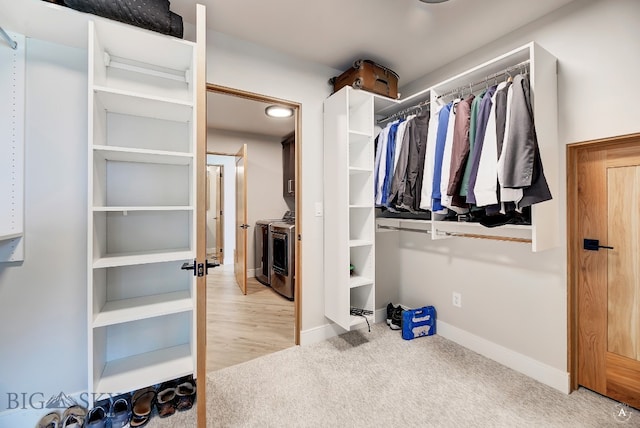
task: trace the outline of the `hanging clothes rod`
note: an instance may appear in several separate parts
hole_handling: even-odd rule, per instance
[[[16,50],[17,48],[17,42],[12,39],[1,26],[0,28],[0,34],[7,42],[12,49]]]
[[[436,235],[451,237],[459,237],[477,239],[481,239],[501,241],[532,244],[532,239],[512,237],[507,237],[490,235],[486,235],[467,233],[452,232],[436,230]],[[430,234],[433,232],[428,229],[422,229],[403,227],[381,225],[377,225],[377,229],[381,229],[397,231],[406,231]]]
[[[428,107],[430,104],[430,100],[425,100],[413,106],[408,107],[395,113],[388,116],[377,121],[378,124],[384,123],[389,121],[403,116],[416,110],[422,109],[424,107]]]
[[[398,231],[409,231],[413,232],[431,234],[431,230],[427,229],[408,228],[404,227],[389,226],[383,225],[377,225],[377,229],[382,229]]]
[[[454,89],[443,94],[437,96],[437,99],[445,98],[453,95],[462,94],[465,90],[469,89],[469,92],[473,92],[473,88],[484,83],[487,88],[490,80],[495,80],[499,77],[506,76],[504,75],[511,76],[512,72],[519,70],[525,69],[527,68],[531,60],[526,60],[516,64],[508,67],[501,71],[492,74],[487,76],[483,79],[470,83],[462,85]]]

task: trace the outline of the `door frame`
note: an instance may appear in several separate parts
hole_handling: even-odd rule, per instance
[[[571,392],[578,389],[578,294],[578,276],[576,271],[579,267],[578,262],[581,249],[581,238],[578,234],[577,222],[579,218],[577,184],[578,186],[578,161],[583,150],[601,149],[610,146],[625,144],[640,137],[640,133],[630,134],[575,143],[566,146],[567,194],[567,316],[567,365],[569,369],[570,378],[569,391]]]
[[[295,345],[300,345],[300,339],[302,312],[302,285],[303,281],[302,270],[302,233],[303,223],[301,217],[302,210],[301,203],[302,176],[301,155],[302,131],[301,119],[302,115],[302,105],[299,103],[242,90],[210,83],[206,83],[206,92],[214,92],[266,103],[277,104],[292,108],[294,112],[294,127],[295,139],[294,143],[295,153],[295,175],[296,185],[294,190],[295,194],[295,209],[296,213],[295,224],[296,231],[295,264],[294,305],[294,313]],[[203,334],[206,334],[206,324],[202,327],[199,322],[198,329],[203,329]],[[206,359],[206,353],[203,354]]]

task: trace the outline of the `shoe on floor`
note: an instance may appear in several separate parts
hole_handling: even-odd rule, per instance
[[[403,309],[399,304],[397,307],[395,307],[391,315],[391,321],[390,319],[389,327],[393,330],[400,330],[402,327],[402,314],[404,310]]]
[[[37,425],[37,428],[59,428],[61,420],[59,414],[55,412],[51,412],[41,418]]]
[[[70,407],[65,410],[62,417],[61,428],[81,428],[84,426],[84,422],[87,415],[87,410],[83,407],[79,405],[75,405]]]
[[[116,399],[111,407],[110,422],[111,428],[129,428],[130,424],[131,412],[131,405],[128,396],[124,396]]]
[[[89,412],[85,420],[84,428],[106,428],[108,419],[106,410],[101,406],[96,406]]]

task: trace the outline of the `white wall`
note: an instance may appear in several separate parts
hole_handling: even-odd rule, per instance
[[[25,262],[0,265],[0,412],[15,406],[8,402],[8,392],[36,394],[34,405],[62,391],[68,394],[84,391],[87,385],[86,253],[87,195],[87,102],[86,51],[65,47],[27,38],[25,176]],[[10,426],[33,426],[35,422]],[[0,426],[6,426],[0,417]]]
[[[282,182],[283,178],[281,137],[274,137],[208,129],[208,150],[217,152],[230,153],[235,153],[241,148],[242,144],[247,144],[247,169],[245,173],[245,180],[247,187],[247,223],[251,226],[248,230],[247,238],[247,270],[255,269],[255,221],[262,219],[280,219],[288,208],[282,194]],[[231,221],[233,240],[235,240],[235,207],[229,212],[230,206],[226,202],[229,186],[235,194],[235,166],[231,170],[231,177],[225,176],[225,223]],[[230,247],[225,235],[225,249],[230,249],[225,254],[225,263],[230,257],[233,264],[233,247]]]
[[[633,71],[640,68],[640,2],[633,0],[581,0],[573,3],[448,65],[401,89],[404,94],[427,87],[530,41],[535,41],[558,58],[559,145],[556,154],[559,159],[560,192],[553,197],[560,199],[561,247],[542,253],[531,253],[525,245],[474,240],[429,241],[426,236],[404,232],[399,235],[399,246],[386,249],[378,259],[400,252],[400,262],[396,269],[401,301],[409,306],[436,305],[440,321],[515,352],[565,374],[567,370],[567,343],[566,191],[565,144],[640,131],[640,105],[634,102],[640,95],[640,87],[633,84]],[[462,292],[462,309],[452,306],[452,291]]]
[[[230,156],[207,155],[207,164],[223,165],[223,206],[224,210],[223,229],[223,241],[224,257],[223,264],[233,264],[234,260],[233,256],[235,248],[235,158]]]

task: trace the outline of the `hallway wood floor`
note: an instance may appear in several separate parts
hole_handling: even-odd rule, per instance
[[[230,266],[221,266],[211,271],[207,278],[207,371],[209,372],[237,364],[290,347],[295,346],[294,329],[294,302],[286,299],[252,277],[247,279],[247,296],[243,296],[235,282],[232,265]]]

